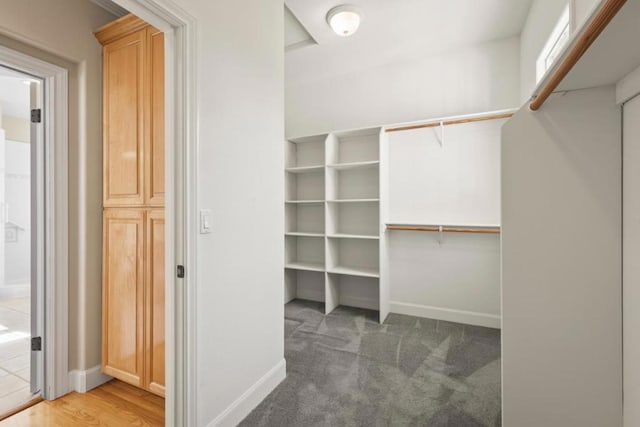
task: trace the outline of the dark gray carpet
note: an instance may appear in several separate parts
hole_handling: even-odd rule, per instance
[[[394,314],[390,314],[384,324],[377,324],[375,312],[339,306],[331,315],[323,315],[323,304],[297,300],[285,305],[285,352],[288,376],[240,425],[246,426],[434,426],[501,426],[500,330]]]

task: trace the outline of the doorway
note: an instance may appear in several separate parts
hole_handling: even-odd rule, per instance
[[[44,323],[43,309],[44,273],[44,237],[44,154],[41,104],[43,97],[43,81],[30,75],[0,65],[0,417],[26,404],[42,394],[43,370],[42,334]]]

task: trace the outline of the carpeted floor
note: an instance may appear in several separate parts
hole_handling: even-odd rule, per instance
[[[376,323],[377,312],[341,307],[325,317],[322,304],[296,300],[285,307],[285,353],[287,364],[287,378],[242,422],[240,426],[297,426],[427,426],[432,427],[501,426],[500,334],[498,330],[394,314],[390,314],[383,325]]]

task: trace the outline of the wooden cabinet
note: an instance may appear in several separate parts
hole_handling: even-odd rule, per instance
[[[102,359],[103,371],[109,375],[164,396],[165,337],[164,333],[165,311],[164,209],[106,208],[103,217],[103,315],[102,330],[103,338]]]
[[[164,142],[164,34],[131,14],[101,28],[95,35],[103,45],[103,154],[103,207],[103,275],[102,366],[105,373],[162,396],[165,391],[165,295],[164,184],[165,175]]]
[[[147,34],[149,74],[151,86],[149,90],[149,115],[148,130],[149,138],[146,138],[146,166],[145,175],[146,179],[145,192],[145,201],[148,206],[164,206],[165,168],[164,117],[164,34],[152,28],[147,28]]]
[[[103,54],[103,165],[104,169],[103,192],[105,206],[144,205],[144,141],[145,137],[144,120],[145,111],[144,96],[146,49],[146,31],[138,31],[105,46]]]
[[[164,207],[164,34],[132,15],[128,15],[102,28],[96,35],[103,44],[103,163],[104,167],[103,198],[105,207],[140,206]]]
[[[145,378],[146,388],[157,394],[164,395],[165,389],[165,336],[164,332],[165,318],[165,282],[164,278],[165,272],[165,240],[164,235],[165,225],[163,209],[149,211],[146,220],[146,255],[147,279],[146,287],[147,329],[146,333],[148,345],[145,365],[147,370]]]
[[[144,246],[145,242],[144,211],[140,209],[105,209],[103,216],[103,274],[102,307],[103,311],[102,334],[102,360],[103,372],[136,386],[143,386],[144,326]]]

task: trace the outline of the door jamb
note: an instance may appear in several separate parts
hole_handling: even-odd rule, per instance
[[[166,214],[165,231],[165,284],[166,300],[174,303],[166,305],[165,344],[166,358],[166,386],[165,421],[167,426],[186,426],[197,425],[196,336],[196,281],[197,221],[197,156],[198,148],[196,49],[196,20],[171,0],[113,0],[119,5],[165,33],[165,136],[165,188]],[[185,265],[185,278],[176,278],[176,265]]]

